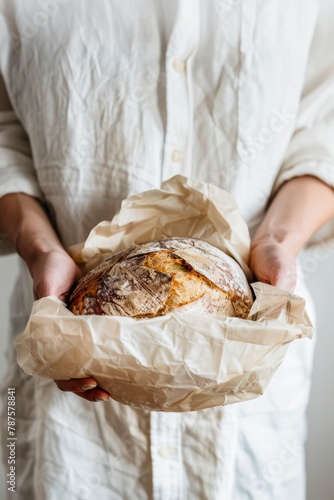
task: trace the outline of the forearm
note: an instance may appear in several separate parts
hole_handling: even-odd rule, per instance
[[[24,194],[16,193],[0,197],[0,232],[6,235],[21,256],[26,262],[33,277],[34,286],[33,291],[36,300],[49,295],[55,295],[66,303],[69,291],[80,277],[81,273],[72,260],[66,253],[41,204],[34,198]],[[65,381],[55,381],[60,390],[71,391],[89,401],[107,401],[109,397],[108,393],[97,386],[97,382],[92,378],[88,378]]]
[[[302,247],[317,230],[334,215],[334,189],[312,176],[303,176],[291,180],[284,184],[275,197],[270,205],[262,222],[252,242],[252,247],[264,240],[272,240],[278,243],[282,243],[287,251],[296,257]]]
[[[64,250],[55,231],[42,205],[33,197],[20,193],[13,193],[0,198],[0,233],[4,234],[14,246],[16,250],[25,261],[30,269],[35,261],[41,254],[54,250]]]

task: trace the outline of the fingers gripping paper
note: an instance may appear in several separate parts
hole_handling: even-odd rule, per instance
[[[256,297],[248,319],[178,313],[137,321],[131,318],[107,316],[75,316],[56,297],[46,297],[35,302],[27,327],[16,341],[19,365],[29,374],[54,379],[65,379],[93,376],[101,387],[108,391],[114,400],[140,408],[159,411],[190,411],[252,399],[261,395],[282,361],[291,341],[312,335],[312,326],[306,312],[304,299],[274,287],[259,282],[251,284]],[[235,202],[231,195],[214,186],[180,176],[176,176],[162,184],[161,188],[136,195],[124,200],[121,209],[111,222],[104,221],[94,228],[84,243],[71,248],[69,252],[86,272],[111,254],[125,249],[135,243],[176,236],[199,238],[221,249],[238,261],[251,280],[247,265],[250,240],[246,223],[242,219]]]

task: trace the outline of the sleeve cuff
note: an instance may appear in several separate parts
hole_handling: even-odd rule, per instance
[[[23,165],[19,166],[10,166],[9,168],[1,169],[0,167],[0,198],[7,194],[16,193],[23,193],[37,198],[43,202],[43,196],[35,177],[31,173],[30,169],[25,169]],[[16,252],[13,246],[8,240],[5,234],[0,234],[0,255],[5,255]]]
[[[295,177],[299,177],[309,175],[313,176],[317,178],[330,186],[334,189],[334,163],[325,162],[321,162],[314,160],[294,165],[290,167],[286,167],[282,169],[275,181],[271,196],[271,198],[275,195],[278,190],[286,181],[290,180]]]
[[[23,193],[35,197],[39,199],[43,202],[43,195],[39,187],[35,177],[20,167],[14,167],[12,165],[8,171],[0,171],[0,198],[7,194],[14,193]]]

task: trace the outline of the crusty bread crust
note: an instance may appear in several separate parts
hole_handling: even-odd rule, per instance
[[[144,266],[166,273],[173,277],[170,291],[164,303],[156,315],[163,315],[175,310],[179,310],[186,311],[185,306],[194,302],[205,296],[206,300],[205,304],[218,312],[225,306],[227,315],[235,316],[235,312],[232,304],[228,299],[228,294],[202,275],[194,270],[185,260],[178,257],[171,251],[166,250],[152,253],[147,255]]]
[[[163,315],[173,312],[193,312],[201,314],[214,314],[247,318],[252,304],[252,295],[243,271],[235,261],[216,248],[202,241],[188,238],[170,238],[134,246],[107,259],[80,280],[69,301],[68,308],[75,314],[121,315],[138,319]]]

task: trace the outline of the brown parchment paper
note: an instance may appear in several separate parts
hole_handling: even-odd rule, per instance
[[[312,337],[312,326],[305,309],[305,300],[275,287],[258,282],[251,284],[256,297],[247,320],[235,318],[178,313],[137,321],[130,318],[103,316],[74,316],[57,297],[46,297],[35,302],[27,326],[16,342],[19,364],[27,374],[53,379],[67,379],[91,376],[117,401],[139,408],[160,411],[190,411],[252,399],[261,395],[284,358],[290,342],[303,337]],[[69,252],[86,272],[112,253],[120,251],[135,243],[175,236],[199,238],[223,250],[238,261],[251,280],[251,275],[247,266],[250,241],[247,227],[232,196],[219,188],[181,176],[175,176],[162,184],[161,188],[135,195],[123,201],[121,209],[110,222],[105,220],[93,229],[85,242],[70,248]]]

